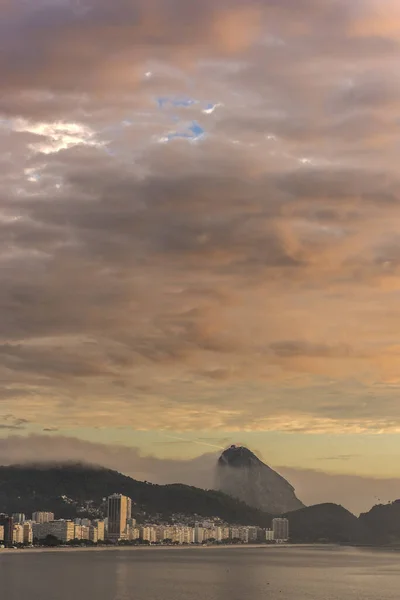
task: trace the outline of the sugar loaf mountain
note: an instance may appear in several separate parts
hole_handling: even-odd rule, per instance
[[[280,514],[304,508],[303,504],[296,496],[293,486],[280,475],[264,463],[253,453],[248,449],[242,446],[233,445],[222,453],[218,460],[216,472],[216,487],[227,494],[240,500],[253,507],[272,514]]]
[[[287,516],[290,523],[290,537],[293,542],[318,542],[382,544],[400,544],[400,500],[387,505],[376,506],[358,518],[341,506],[329,503],[305,507],[296,496],[294,489],[286,480],[261,461],[249,449],[239,446],[231,446],[219,457],[216,467],[216,490],[205,490],[181,484],[159,485],[138,481],[112,470],[81,464],[53,464],[0,466],[0,513],[31,513],[42,510],[53,512],[60,518],[90,517],[95,518],[105,516],[105,498],[114,493],[121,493],[133,499],[133,514],[139,523],[154,519],[169,520],[178,515],[193,519],[199,517],[215,517],[231,524],[254,525],[265,528],[270,527],[273,516]]]

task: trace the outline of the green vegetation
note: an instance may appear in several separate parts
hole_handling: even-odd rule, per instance
[[[331,503],[325,503],[304,508],[287,514],[290,521],[290,537],[293,542],[312,543],[360,543],[366,540],[366,532],[364,527],[358,518],[341,506]]]
[[[400,500],[395,501],[386,505],[380,504],[375,506],[367,513],[362,513],[359,518],[361,523],[369,530],[370,541],[376,544],[387,545],[400,545]]]
[[[37,510],[45,510],[54,512],[58,518],[74,518],[78,516],[100,516],[105,507],[104,498],[113,493],[121,493],[131,497],[134,503],[133,512],[140,518],[158,515],[163,518],[169,518],[172,514],[192,515],[196,514],[205,517],[218,517],[227,522],[269,527],[271,523],[271,516],[217,491],[201,489],[180,484],[166,485],[158,485],[137,481],[112,470],[77,465],[32,467],[22,466],[0,467],[0,512],[22,512],[29,514]]]

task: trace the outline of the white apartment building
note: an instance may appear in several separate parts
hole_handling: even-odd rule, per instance
[[[27,521],[23,523],[23,540],[24,544],[32,544],[33,542],[33,530],[31,521]]]
[[[230,535],[230,528],[228,527],[222,527],[222,540],[226,540],[229,539]]]
[[[157,540],[157,535],[156,528],[152,526],[142,526],[144,527],[140,527],[140,537],[143,541],[147,541],[151,543],[155,543]]]
[[[203,537],[204,541],[213,540],[217,540],[217,532],[215,527],[211,527],[209,528],[204,528],[204,535]]]
[[[273,529],[266,529],[265,532],[265,540],[268,541],[274,541],[274,533]]]
[[[129,529],[129,539],[130,541],[134,541],[140,539],[140,528],[138,527],[133,527]]]
[[[32,520],[33,522],[41,524],[50,522],[54,521],[54,513],[49,512],[37,511],[39,512],[34,512],[32,515]]]
[[[186,544],[192,544],[194,541],[195,534],[194,532],[194,528],[190,527],[182,527],[181,543]]]
[[[194,533],[194,542],[198,544],[204,543],[203,542],[205,538],[205,532],[204,528],[197,525],[196,525]]]
[[[287,541],[289,538],[289,523],[288,519],[284,518],[274,518],[272,521],[272,525],[274,536],[275,541],[280,542]]]
[[[21,513],[13,513],[12,515],[13,523],[20,524],[24,522],[25,520],[25,514]]]
[[[24,529],[22,524],[17,523],[13,525],[13,533],[12,540],[14,544],[23,544],[24,542]]]

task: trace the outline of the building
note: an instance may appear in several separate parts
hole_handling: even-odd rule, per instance
[[[227,540],[229,539],[230,535],[230,531],[229,527],[223,527],[221,528],[222,532],[221,534],[222,536],[222,541]]]
[[[194,541],[194,528],[190,527],[183,527],[182,530],[182,536],[181,543],[186,544],[192,544]]]
[[[18,544],[22,545],[24,542],[24,529],[22,524],[18,523],[17,523],[13,525],[13,531],[12,540],[13,544]]]
[[[32,523],[33,533],[33,537],[39,540],[44,540],[49,534],[55,537],[60,541],[65,543],[75,539],[75,526],[74,522],[62,520],[53,521],[53,522],[38,524],[40,523]]]
[[[75,525],[81,525],[89,527],[91,524],[91,520],[87,518],[75,518],[74,521]]]
[[[129,527],[133,527],[132,528],[136,527],[136,519],[132,518],[130,518],[129,520],[128,518],[128,523]]]
[[[144,541],[146,541],[150,543],[155,543],[157,540],[157,535],[156,528],[152,526],[144,526],[139,528],[140,535],[140,539]]]
[[[74,521],[74,538],[72,539],[81,540],[82,538],[82,527],[80,524],[76,524]]]
[[[96,543],[99,541],[98,538],[98,528],[92,525],[89,528],[89,540],[94,543]]]
[[[120,494],[114,494],[108,497],[107,509],[108,527],[107,538],[112,541],[116,542],[124,539],[128,539],[129,535],[129,527],[128,523],[131,518],[131,509],[132,503],[131,499]]]
[[[272,541],[274,541],[274,533],[273,529],[266,529],[265,532],[265,539],[267,542]]]
[[[54,513],[49,512],[37,511],[39,512],[34,512],[32,515],[32,520],[33,522],[41,524],[50,522],[54,521]]]
[[[74,539],[75,529],[74,523],[71,521],[60,520],[53,522],[54,531],[53,535],[54,535],[61,541],[65,543]]]
[[[242,543],[248,543],[249,541],[249,531],[247,527],[240,527],[239,530],[239,538]]]
[[[29,545],[33,543],[33,532],[32,523],[28,521],[27,521],[23,523],[23,543],[27,545]]]
[[[248,542],[251,543],[255,543],[258,541],[259,537],[259,531],[258,527],[248,527]]]
[[[81,540],[89,540],[90,538],[90,526],[79,524],[74,523],[74,539]]]
[[[92,524],[97,530],[97,541],[104,541],[105,537],[105,522],[100,520],[94,520]]]
[[[138,527],[131,527],[129,531],[129,540],[132,541],[139,540],[140,538],[140,528]]]
[[[12,516],[14,524],[15,523],[22,524],[25,520],[25,514],[21,513],[14,513]]]
[[[272,521],[272,525],[274,537],[274,541],[281,542],[289,540],[289,523],[288,519],[284,518],[274,518]]]
[[[0,514],[0,524],[3,528],[3,541],[5,546],[12,546],[13,542],[13,518],[9,516],[4,514]]]
[[[194,542],[198,544],[202,544],[205,538],[205,532],[204,528],[197,525],[195,526],[194,535]]]

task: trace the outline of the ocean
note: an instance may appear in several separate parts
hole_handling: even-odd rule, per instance
[[[68,551],[0,551],[0,598],[6,600],[279,600],[398,600],[400,596],[400,553],[365,549],[330,547],[286,547],[239,548],[158,548]]]

